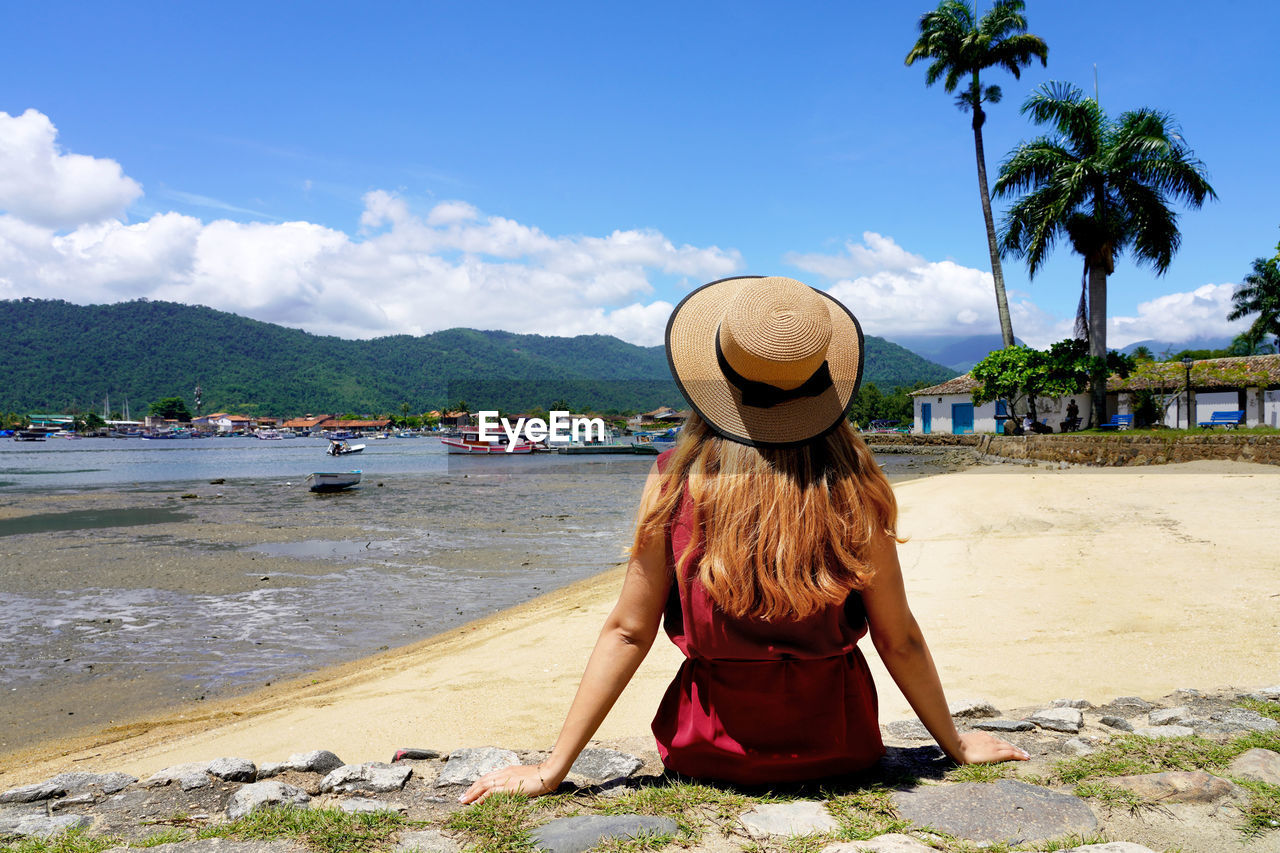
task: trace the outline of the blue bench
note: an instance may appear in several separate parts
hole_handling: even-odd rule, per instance
[[[1098,425],[1098,429],[1105,430],[1115,429],[1118,430],[1126,430],[1131,429],[1133,420],[1133,414],[1118,414],[1113,416],[1109,422],[1103,423]]]
[[[1245,414],[1244,410],[1237,410],[1235,411],[1219,411],[1213,413],[1208,421],[1201,421],[1198,425],[1203,428],[1212,428],[1216,426],[1222,426],[1228,428],[1234,428],[1243,423]]]

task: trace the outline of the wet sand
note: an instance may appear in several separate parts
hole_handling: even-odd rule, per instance
[[[1003,707],[1019,707],[1064,695],[1101,702],[1118,695],[1161,696],[1179,687],[1254,687],[1280,682],[1280,566],[1276,562],[1274,519],[1280,516],[1280,467],[1214,462],[1142,468],[1049,470],[1008,465],[985,466],[897,485],[907,543],[899,548],[913,608],[926,631],[950,698],[984,697]],[[422,642],[236,698],[204,702],[77,738],[65,737],[0,758],[0,787],[45,777],[62,769],[96,767],[143,773],[183,761],[238,754],[264,762],[312,748],[331,748],[347,761],[386,760],[398,746],[444,749],[482,745],[545,748],[553,741],[590,648],[621,581],[616,569]],[[662,637],[598,734],[611,741],[641,737],[679,659],[674,648]],[[895,719],[911,713],[864,640],[880,690],[883,719]]]

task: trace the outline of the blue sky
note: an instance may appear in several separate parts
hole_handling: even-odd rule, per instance
[[[788,274],[841,296],[872,334],[890,337],[997,331],[968,121],[939,87],[925,88],[923,67],[902,65],[927,3],[479,4],[301,3],[10,4],[3,15],[9,37],[0,68],[0,298],[39,296],[89,303],[146,297],[202,304],[319,333],[364,337],[461,325],[553,334],[605,332],[642,344],[658,343],[669,307],[694,285],[731,274]],[[1050,44],[1048,68],[987,75],[1006,92],[984,129],[990,172],[1016,143],[1037,133],[1017,109],[1038,83],[1061,79],[1092,90],[1096,62],[1102,106],[1112,114],[1147,105],[1174,113],[1221,199],[1182,216],[1184,245],[1164,278],[1123,259],[1109,286],[1110,344],[1233,333],[1225,318],[1232,286],[1280,239],[1277,91],[1280,78],[1271,48],[1280,12],[1264,1],[1213,8],[1188,2],[1032,2],[1029,28]],[[1033,283],[1015,258],[1005,262],[1017,335],[1039,346],[1067,335],[1079,292],[1080,260],[1062,247]]]

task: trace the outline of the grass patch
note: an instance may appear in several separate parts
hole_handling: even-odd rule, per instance
[[[1242,750],[1232,750],[1232,744],[1218,744],[1196,736],[1180,738],[1156,739],[1130,735],[1115,739],[1094,753],[1061,761],[1054,768],[1052,776],[1065,785],[1099,777],[1148,774],[1174,770],[1187,771],[1222,766]]]
[[[474,853],[519,853],[533,850],[531,815],[535,812],[534,802],[522,795],[499,793],[450,816],[444,824],[446,829],[465,834],[474,846]]]
[[[592,849],[603,853],[642,853],[659,850],[674,842],[676,838],[672,833],[642,833],[634,837],[626,838],[608,838]]]
[[[1091,780],[1077,783],[1073,792],[1076,796],[1094,800],[1109,809],[1122,809],[1136,815],[1145,809],[1158,809],[1159,805],[1129,790],[1104,782]]]
[[[1006,762],[999,764],[976,764],[962,765],[946,773],[945,777],[948,782],[966,782],[989,783],[1014,776],[1015,772],[1011,764]]]
[[[896,832],[906,832],[912,825],[898,816],[890,791],[880,787],[870,787],[865,789],[830,797],[827,804],[828,810],[841,826],[839,835],[842,840],[865,840],[881,834]]]
[[[610,815],[631,813],[667,817],[676,821],[681,843],[695,843],[709,826],[716,826],[725,837],[735,832],[738,815],[759,803],[777,801],[776,797],[751,797],[728,789],[688,782],[675,782],[670,784],[645,787],[612,799],[597,801],[591,805],[594,813]]]
[[[132,847],[146,848],[158,846],[164,844],[186,841],[191,837],[191,833],[176,827],[170,827],[139,840],[131,842]]]
[[[1280,828],[1280,786],[1272,785],[1255,781],[1237,780],[1237,784],[1247,789],[1250,793],[1250,801],[1242,808],[1244,821],[1241,829],[1248,836],[1254,836]]]
[[[1240,706],[1247,709],[1280,722],[1280,702],[1246,698],[1241,700]]]
[[[21,839],[2,848],[7,853],[97,853],[120,844],[119,839],[108,836],[89,836],[84,829],[74,829],[46,838],[29,837]]]
[[[321,853],[344,853],[348,851],[372,851],[389,845],[393,835],[410,823],[406,818],[396,812],[380,811],[371,813],[349,814],[337,809],[303,809],[294,807],[261,808],[237,820],[200,829],[194,836],[199,839],[216,837],[250,840],[294,839]]]

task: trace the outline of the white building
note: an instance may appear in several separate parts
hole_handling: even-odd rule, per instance
[[[1125,379],[1113,375],[1108,382],[1107,410],[1099,420],[1105,421],[1117,414],[1136,414],[1142,391],[1152,395],[1165,409],[1163,424],[1175,428],[1187,428],[1189,411],[1194,424],[1208,421],[1217,411],[1244,411],[1245,426],[1265,425],[1280,428],[1280,354],[1197,360],[1190,365],[1191,391],[1187,394],[1187,368],[1180,362],[1146,363]],[[943,433],[948,434],[998,433],[1006,414],[1003,401],[974,405],[973,394],[980,384],[967,374],[934,386],[912,392],[915,434]],[[1055,398],[1039,397],[1036,402],[1038,420],[1060,433],[1071,397]],[[1088,409],[1088,393],[1074,396],[1082,416]]]

